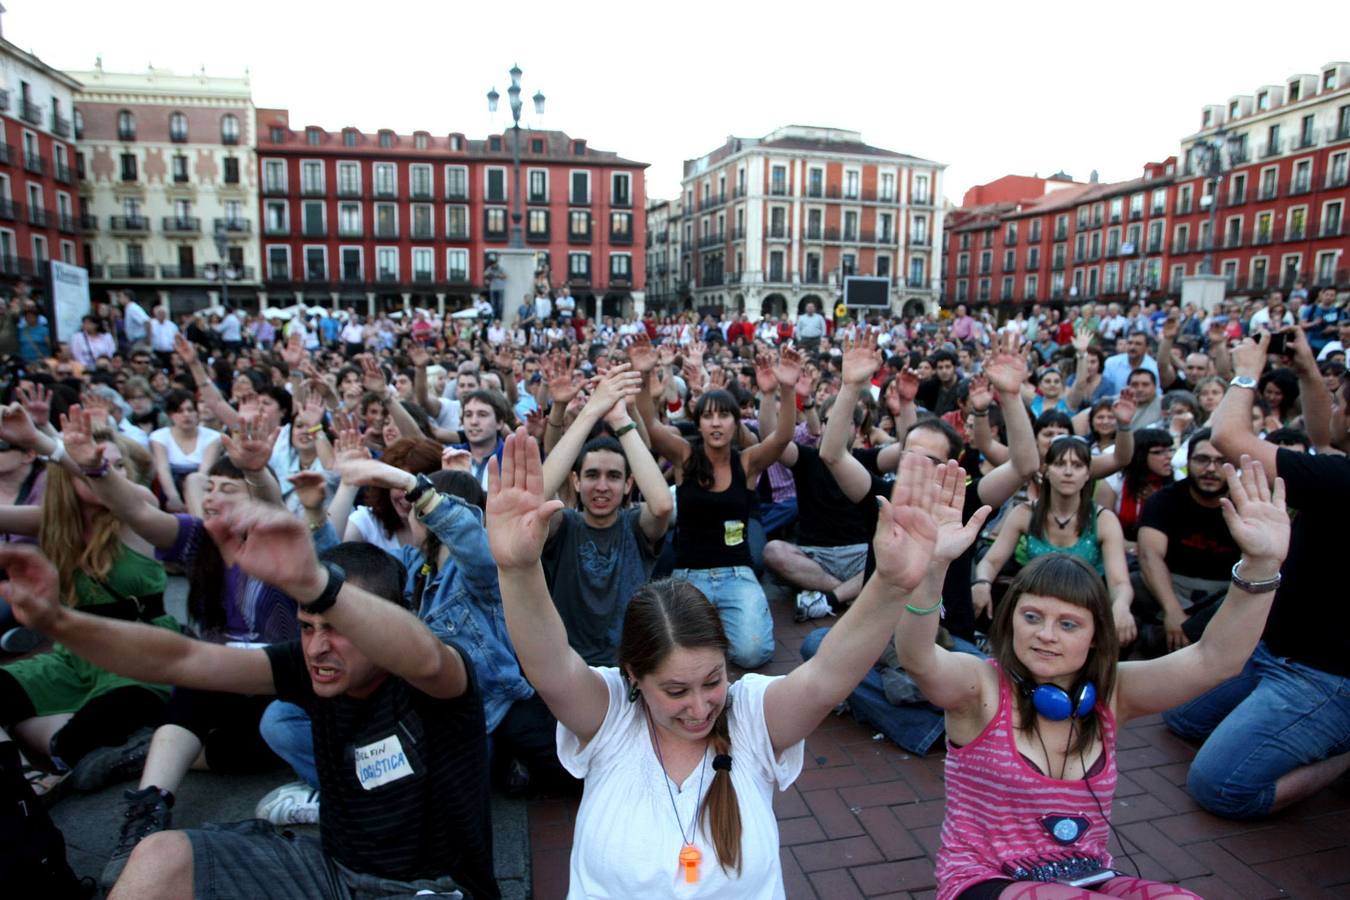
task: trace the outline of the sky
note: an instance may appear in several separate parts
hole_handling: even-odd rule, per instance
[[[1201,107],[1350,57],[1350,2],[1150,1],[1122,4],[1036,0],[920,4],[855,2],[754,4],[731,2],[517,2],[467,5],[459,2],[247,0],[211,4],[165,0],[5,0],[4,37],[60,69],[90,69],[99,55],[107,71],[143,72],[148,67],[226,76],[250,75],[256,106],[289,108],[293,127],[455,131],[479,138],[510,126],[504,95],[513,63],[522,68],[524,95],[546,94],[546,113],[537,117],[528,101],[522,124],[564,131],[598,148],[648,163],[647,197],[677,196],[684,160],[711,152],[729,136],[761,136],[786,123],[857,129],[868,144],[946,163],[944,195],[958,204],[966,188],[1007,174],[1046,175],[1062,170],[1083,181],[1096,169],[1104,182],[1138,177],[1144,163],[1176,154],[1181,138],[1198,129]],[[497,115],[488,114],[485,95],[494,86],[504,96]]]

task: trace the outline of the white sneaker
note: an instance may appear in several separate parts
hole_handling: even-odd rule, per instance
[[[809,619],[820,619],[833,614],[828,602],[823,593],[819,591],[800,591],[796,597],[796,617],[798,621],[805,621]]]
[[[275,825],[310,824],[317,824],[319,820],[320,800],[320,792],[301,780],[283,785],[272,790],[258,802],[255,812],[257,818],[264,819]]]

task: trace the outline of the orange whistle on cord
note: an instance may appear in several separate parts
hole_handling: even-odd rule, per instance
[[[679,854],[679,862],[684,871],[684,876],[686,883],[697,883],[699,879],[698,868],[701,858],[701,852],[691,844],[686,844]]]

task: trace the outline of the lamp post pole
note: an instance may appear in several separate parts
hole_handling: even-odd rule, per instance
[[[1207,175],[1211,184],[1208,238],[1206,242],[1206,250],[1202,265],[1202,274],[1209,275],[1215,274],[1214,263],[1214,249],[1216,242],[1217,217],[1220,185],[1222,178],[1222,152],[1226,142],[1227,131],[1221,126],[1211,140],[1206,143],[1207,167]]]
[[[524,242],[522,228],[520,162],[520,119],[523,107],[520,82],[522,71],[517,64],[510,69],[511,85],[507,92],[513,120],[512,135],[513,188],[512,201],[512,224],[509,240],[509,247],[516,249],[524,249]],[[544,111],[545,98],[542,92],[536,92],[533,98],[536,113],[542,115]],[[487,95],[490,112],[495,112],[500,96],[494,87]]]
[[[218,230],[215,235],[215,241],[220,261],[218,268],[219,279],[222,287],[222,305],[227,311],[229,308],[228,290],[229,272],[230,265],[228,258],[228,251],[229,247],[227,233],[223,230]]]

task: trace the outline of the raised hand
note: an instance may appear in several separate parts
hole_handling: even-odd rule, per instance
[[[1179,334],[1180,330],[1180,321],[1173,316],[1168,316],[1163,322],[1161,332],[1162,339],[1168,341],[1174,341]]]
[[[921,583],[928,569],[938,541],[939,526],[933,512],[939,488],[939,483],[933,479],[933,464],[916,453],[903,454],[890,502],[879,497],[880,508],[874,542],[877,573],[898,590],[911,591]]]
[[[938,535],[933,557],[934,562],[948,563],[956,559],[973,544],[991,511],[991,507],[987,505],[979,507],[967,522],[962,522],[967,482],[965,470],[954,460],[949,460],[943,465],[938,467],[933,476],[938,488],[931,514],[938,527]]]
[[[574,377],[574,371],[567,358],[561,355],[549,356],[543,367],[549,395],[552,403],[566,406],[577,393],[581,386]]]
[[[335,467],[345,462],[364,460],[372,458],[369,449],[366,445],[359,430],[354,427],[341,428],[338,434],[338,439],[335,446]]]
[[[470,451],[447,446],[442,452],[441,461],[441,468],[445,471],[456,471],[471,472],[472,455]]]
[[[975,412],[983,412],[991,406],[994,394],[987,376],[981,374],[972,377],[969,384],[969,392],[968,396],[971,407]]]
[[[644,374],[653,370],[658,365],[658,354],[644,331],[634,335],[626,350],[629,361],[635,370]]]
[[[785,345],[779,349],[777,364],[773,370],[773,374],[779,385],[794,384],[800,379],[803,366],[802,357],[796,349],[789,345]]]
[[[521,428],[507,437],[499,468],[495,460],[489,462],[489,484],[486,521],[491,553],[500,569],[520,569],[537,565],[547,536],[549,518],[564,505],[558,500],[546,500],[543,496],[543,475],[538,446]]]
[[[993,358],[986,363],[983,370],[989,381],[998,392],[1005,394],[1015,394],[1020,392],[1022,385],[1026,382],[1028,373],[1025,359],[1019,352],[1019,338],[1014,334],[1007,334],[1001,343],[1000,350]]]
[[[1277,477],[1272,491],[1261,463],[1244,454],[1240,460],[1241,474],[1230,464],[1224,463],[1224,471],[1229,487],[1228,497],[1220,499],[1224,519],[1234,540],[1242,551],[1244,571],[1249,564],[1271,570],[1258,575],[1247,572],[1248,579],[1273,577],[1287,554],[1290,534],[1290,522],[1286,506],[1284,480]]]
[[[0,438],[12,445],[27,450],[33,449],[39,439],[37,431],[28,413],[20,403],[14,402],[0,410]]]
[[[667,367],[674,364],[677,355],[674,347],[669,343],[664,343],[657,348],[660,365]]]
[[[430,354],[426,347],[420,344],[415,343],[408,347],[408,354],[409,360],[414,367],[419,368],[426,367],[430,362]]]
[[[845,341],[842,363],[842,376],[845,383],[859,385],[869,382],[881,364],[880,355],[876,348],[876,334],[864,334],[856,340]]]
[[[50,422],[50,407],[51,391],[41,384],[20,383],[16,392],[20,403],[28,413],[35,427],[42,428]]]
[[[627,363],[612,367],[597,383],[586,406],[598,411],[603,418],[616,407],[626,409],[626,401],[630,396],[635,397],[641,390],[642,376]]]
[[[362,383],[365,390],[383,397],[387,391],[387,382],[384,374],[374,357],[369,354],[361,354],[357,356],[362,372]]]
[[[299,412],[295,416],[294,427],[305,429],[318,425],[322,422],[324,411],[324,405],[322,395],[316,390],[309,390]]]
[[[40,632],[48,632],[62,610],[60,602],[59,576],[54,566],[35,546],[15,543],[0,543],[0,569],[4,572],[5,580],[0,582],[0,597],[8,602],[20,624]]]
[[[1112,406],[1112,411],[1116,418],[1118,426],[1128,426],[1136,414],[1137,406],[1132,394],[1128,390],[1121,393]]]
[[[74,405],[61,417],[60,422],[66,453],[75,464],[83,468],[92,469],[100,465],[103,458],[104,448],[96,443],[93,437],[93,424],[90,414],[79,405]]]
[[[693,341],[685,349],[685,358],[696,367],[702,368],[706,351],[706,344],[701,341]]]
[[[807,363],[803,367],[795,386],[795,391],[798,397],[806,400],[812,397],[820,376],[820,369],[813,364]]]
[[[777,389],[779,382],[776,376],[772,358],[766,354],[760,353],[754,356],[755,381],[757,389],[764,394],[771,394]]]
[[[323,506],[327,498],[327,480],[322,473],[313,471],[303,471],[290,475],[287,479],[294,489],[294,494],[303,508],[310,510],[319,509]]]
[[[1093,331],[1086,324],[1082,324],[1076,329],[1072,340],[1072,344],[1077,354],[1082,354],[1087,352],[1091,345],[1094,335]]]
[[[537,440],[543,441],[547,425],[547,419],[543,411],[536,408],[527,412],[525,419],[525,426],[528,433]]]
[[[328,574],[318,563],[309,529],[299,518],[286,509],[258,502],[244,502],[231,506],[227,511],[206,520],[206,528],[219,547],[224,558],[238,565],[245,573],[277,587],[300,602],[307,602],[316,598],[327,583]]]
[[[175,353],[187,366],[191,367],[195,365],[200,361],[195,346],[190,343],[183,334],[179,333],[174,336],[174,349]]]
[[[220,439],[223,448],[231,462],[240,470],[247,473],[260,471],[267,466],[280,431],[279,426],[268,429],[263,425],[260,417],[254,416],[242,417],[239,427],[233,436],[224,433]]]
[[[308,353],[305,348],[299,331],[291,333],[286,343],[280,348],[279,353],[283,360],[291,370],[299,370],[308,359]]]

